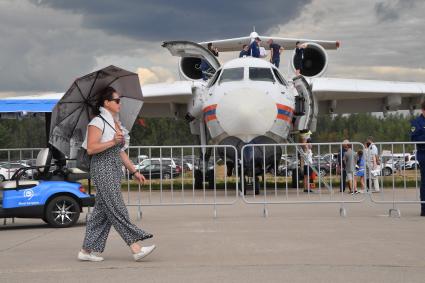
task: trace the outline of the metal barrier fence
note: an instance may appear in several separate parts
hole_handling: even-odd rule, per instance
[[[127,206],[138,206],[138,218],[141,214],[140,206],[164,206],[187,205],[214,205],[214,217],[217,213],[216,205],[230,205],[236,202],[238,198],[238,170],[231,170],[231,167],[237,168],[238,153],[235,147],[227,146],[207,145],[209,146],[133,146],[128,149],[128,156],[138,164],[136,168],[146,177],[147,181],[143,186],[129,180],[127,171]],[[236,176],[228,176],[232,172]],[[131,201],[136,198],[136,202]],[[136,197],[133,196],[136,191]]]
[[[368,173],[368,186],[372,202],[378,204],[392,204],[392,208],[389,211],[389,215],[400,216],[399,204],[420,204],[420,176],[419,163],[416,159],[415,155],[418,144],[425,144],[424,142],[381,142],[375,144],[379,154],[378,165],[373,166],[370,162]],[[372,174],[379,171],[380,175]]]
[[[340,215],[346,216],[346,203],[360,203],[368,199],[375,204],[387,204],[392,206],[388,214],[395,216],[400,216],[399,204],[420,204],[420,179],[419,164],[415,157],[416,145],[425,143],[401,142],[389,142],[375,143],[379,154],[378,163],[374,168],[371,163],[370,150],[360,143],[351,141],[350,145],[354,153],[363,152],[364,177],[353,174],[353,185],[351,189],[362,193],[349,194],[348,183],[343,187],[345,177],[339,168],[344,159],[341,153],[344,145],[340,143],[317,143],[309,144],[309,152],[305,144],[298,143],[278,144],[247,144],[239,151],[233,146],[133,146],[128,149],[128,156],[137,164],[137,168],[148,180],[142,187],[126,175],[124,195],[127,206],[138,206],[138,217],[141,217],[141,206],[163,206],[208,205],[214,207],[214,216],[217,216],[217,205],[232,205],[237,201],[240,194],[244,203],[262,205],[264,216],[268,215],[267,206],[274,204],[309,204],[332,203],[340,205]],[[0,178],[8,180],[19,167],[33,164],[40,148],[23,148],[21,149],[0,149]],[[31,172],[26,178],[33,178]]]
[[[297,143],[290,144],[248,144],[243,147],[241,156],[242,170],[241,176],[245,176],[242,183],[243,201],[248,204],[262,204],[264,216],[268,215],[267,205],[274,204],[293,204],[302,203],[306,204],[321,203],[333,203],[340,204],[340,214],[345,217],[346,213],[345,203],[359,203],[365,200],[367,194],[356,194],[355,191],[364,192],[366,187],[354,187],[359,177],[355,175],[355,171],[351,174],[352,194],[346,194],[349,192],[348,185],[342,185],[344,176],[341,174],[340,165],[344,161],[341,153],[344,147],[343,143],[311,143],[307,144]],[[364,144],[352,142],[347,144],[353,149],[353,158],[359,150],[364,151]]]

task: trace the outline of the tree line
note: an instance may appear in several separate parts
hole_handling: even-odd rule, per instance
[[[383,141],[409,141],[410,125],[410,121],[413,117],[400,114],[390,114],[386,117],[379,117],[371,114],[361,113],[362,114],[342,115],[336,115],[332,116],[328,115],[319,116],[317,123],[317,130],[312,136],[313,142],[340,142],[345,139],[352,141],[363,142],[367,136],[373,136],[376,142]],[[182,120],[176,120],[169,118],[148,118],[141,120],[137,120],[131,132],[131,145],[186,145],[197,144],[197,138],[191,134],[188,123]],[[45,123],[43,118],[28,118],[20,120],[10,120],[8,119],[0,120],[0,148],[23,148],[44,147],[46,143]]]

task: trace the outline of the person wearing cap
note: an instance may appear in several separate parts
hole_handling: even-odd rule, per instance
[[[297,41],[296,44],[294,60],[294,67],[296,71],[296,75],[299,76],[301,73],[303,60],[304,58],[304,50],[307,46],[307,43],[305,43],[301,44],[300,41]]]
[[[418,159],[421,178],[420,187],[421,211],[420,215],[425,217],[425,144],[416,144],[416,161]],[[425,142],[425,100],[421,105],[421,113],[418,117],[411,121],[411,131],[410,135],[412,141],[421,142]]]
[[[275,43],[274,44],[272,39],[269,39],[267,42],[269,45],[271,53],[270,58],[270,62],[278,68],[279,68],[280,60],[280,55],[284,48],[279,45]]]
[[[258,58],[260,58],[260,49],[259,44],[261,41],[262,40],[258,37],[256,37],[254,41],[250,44],[249,50],[249,54],[253,57]]]

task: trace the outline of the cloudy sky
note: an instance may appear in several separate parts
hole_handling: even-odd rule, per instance
[[[340,40],[343,46],[338,50],[329,52],[330,61],[327,77],[341,77],[425,82],[425,16],[425,0],[305,0],[227,1],[219,0],[211,1],[122,0],[0,0],[0,92],[53,91],[64,92],[75,78],[102,67],[113,64],[140,73],[143,83],[178,80],[177,60],[160,46],[163,41],[178,39],[196,41],[204,41],[250,35],[253,25],[260,35],[336,40]],[[282,73],[288,74],[289,51],[286,51],[281,66]],[[235,57],[234,53],[219,56],[222,61]]]

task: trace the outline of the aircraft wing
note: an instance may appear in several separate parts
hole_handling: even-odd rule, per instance
[[[340,114],[347,113],[370,112],[383,112],[399,110],[409,110],[420,109],[419,105],[425,97],[425,83],[405,82],[386,81],[351,79],[329,78],[311,78],[310,84],[313,94],[319,104],[319,113],[327,114],[332,113]]]
[[[340,45],[339,41],[319,40],[306,39],[298,38],[289,38],[273,37],[259,36],[262,42],[262,45],[265,49],[269,49],[269,45],[267,44],[267,40],[272,39],[276,43],[280,45],[286,49],[294,49],[298,40],[302,43],[307,42],[312,42],[316,43],[320,45],[325,49],[337,49]],[[207,47],[207,44],[211,42],[214,46],[218,48],[219,52],[234,51],[238,51],[242,50],[242,46],[245,44],[249,45],[251,42],[251,38],[247,36],[248,37],[242,37],[229,39],[209,41],[198,43],[204,47]]]
[[[143,103],[140,115],[144,117],[175,117],[177,112],[185,111],[187,103],[193,98],[193,93],[194,83],[191,81],[177,81],[173,83],[162,83],[150,84],[142,86],[143,99]]]

